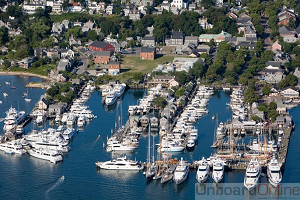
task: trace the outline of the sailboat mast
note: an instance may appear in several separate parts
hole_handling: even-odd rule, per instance
[[[148,147],[147,158],[147,162],[150,163],[151,162],[150,157],[150,149],[151,147],[150,148],[151,143],[150,138],[150,130],[151,132],[150,128],[151,130],[150,126],[151,127],[149,122],[148,138]]]

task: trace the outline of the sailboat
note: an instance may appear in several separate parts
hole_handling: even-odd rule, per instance
[[[154,161],[154,151],[153,154],[153,161],[151,165],[151,161],[150,148],[151,143],[150,139],[151,127],[149,124],[148,140],[148,150],[147,154],[148,166],[146,173],[146,178],[149,179],[147,178],[152,178],[157,172],[157,166]]]
[[[28,87],[27,90],[27,94],[24,100],[27,102],[31,102],[31,100],[32,99],[28,98]]]
[[[13,80],[12,83],[11,89],[16,89],[16,88],[13,84]]]

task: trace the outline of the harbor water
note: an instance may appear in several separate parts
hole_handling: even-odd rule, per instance
[[[97,117],[82,130],[78,131],[71,142],[71,151],[65,155],[62,162],[55,164],[25,155],[21,156],[6,154],[0,151],[0,199],[116,199],[122,198],[133,199],[195,199],[196,172],[191,171],[187,180],[178,186],[171,182],[161,185],[160,181],[152,181],[146,182],[145,177],[142,172],[127,172],[100,170],[96,169],[95,162],[108,160],[112,158],[112,154],[105,151],[103,144],[111,133],[111,129],[115,127],[115,122],[118,121],[118,116],[122,114],[121,123],[125,124],[128,118],[127,111],[129,106],[137,104],[138,99],[146,93],[142,90],[128,90],[114,107],[106,108],[102,103],[101,94],[97,91],[93,93],[87,104]],[[213,151],[211,146],[213,142],[216,120],[212,120],[212,116],[217,116],[219,122],[229,120],[232,114],[225,104],[230,102],[230,93],[219,91],[212,96],[207,107],[209,113],[199,120],[195,125],[199,130],[198,143],[193,152],[185,152],[172,156],[178,158],[182,157],[188,161],[200,160],[202,156],[209,157]],[[5,118],[5,113],[11,105],[20,110],[30,112],[39,98],[45,91],[41,89],[29,89],[29,97],[33,100],[27,104],[22,97],[23,93],[28,91],[25,87],[27,82],[36,82],[42,80],[32,77],[0,76],[0,101],[0,118]],[[299,178],[295,175],[300,169],[300,161],[296,159],[300,152],[298,145],[300,141],[300,135],[296,133],[300,128],[300,108],[296,107],[290,111],[296,126],[291,139],[287,161],[283,178],[283,182],[298,182]],[[140,145],[135,153],[127,155],[130,159],[145,162],[147,157],[147,133],[141,137]],[[241,170],[225,172],[224,183],[242,183],[245,171]],[[17,89],[11,89],[9,85],[5,85],[6,81],[14,84]],[[32,128],[32,123],[25,128],[27,134]],[[155,143],[159,143],[159,134],[155,133]],[[8,93],[9,97],[3,98],[2,92]],[[2,133],[3,121],[0,125]],[[62,175],[66,178],[61,179]]]

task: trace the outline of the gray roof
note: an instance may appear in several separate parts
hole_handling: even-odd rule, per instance
[[[147,47],[142,47],[141,50],[141,52],[155,52],[155,48]]]
[[[285,26],[283,26],[279,27],[279,30],[278,30],[280,34],[292,34],[294,33],[290,30],[292,29],[289,29],[289,28]]]
[[[94,56],[110,56],[111,55],[111,51],[97,51],[93,52]]]
[[[281,62],[271,61],[267,62],[264,64],[267,66],[271,65],[271,66],[280,68],[281,66]]]
[[[183,39],[184,35],[185,34],[181,31],[172,31],[171,34],[171,38],[176,39]]]
[[[155,36],[144,36],[143,40],[155,40]]]
[[[105,48],[107,44],[108,43],[106,43],[102,41],[94,41],[89,45],[92,46],[100,48]]]
[[[196,36],[187,36],[186,35],[185,40],[198,40],[198,37]]]

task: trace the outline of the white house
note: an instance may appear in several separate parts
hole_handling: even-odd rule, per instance
[[[23,12],[26,14],[30,14],[28,15],[34,14],[36,9],[39,8],[45,9],[45,6],[41,4],[24,4],[23,7]]]
[[[175,7],[179,9],[185,8],[186,10],[187,6],[187,3],[182,0],[173,0],[171,4],[171,7]]]
[[[299,97],[299,92],[297,90],[290,87],[284,89],[279,93],[283,96],[289,98],[295,98]]]

